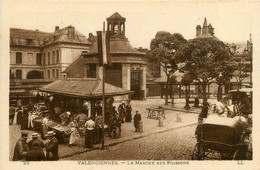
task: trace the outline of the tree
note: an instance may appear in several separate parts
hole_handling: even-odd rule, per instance
[[[229,59],[230,60],[225,60],[222,66],[221,64],[216,70],[216,71],[219,75],[220,76],[216,77],[216,82],[218,85],[218,90],[217,99],[218,101],[222,101],[222,85],[227,85],[229,83],[233,76],[234,72],[236,69],[236,64],[231,60],[231,56]]]
[[[250,76],[252,71],[252,66],[251,68],[250,64],[238,63],[236,65],[236,70],[233,75],[238,83],[239,83],[239,87],[240,89],[242,85],[242,81],[246,78]]]
[[[170,79],[173,74],[178,68],[177,69],[177,64],[174,59],[174,53],[178,50],[180,46],[186,43],[187,41],[181,34],[177,33],[172,34],[168,32],[164,31],[158,31],[154,39],[151,40],[150,46],[151,50],[147,53],[147,56],[150,62],[158,63],[162,66],[163,70],[167,77],[166,88],[165,105],[168,105],[168,93],[169,83]]]
[[[215,38],[194,38],[196,39],[189,40],[187,44],[182,45],[176,53],[175,56],[175,60],[181,63],[185,64],[184,70],[187,71],[192,72],[194,75],[194,79],[195,79],[202,85],[203,95],[203,103],[207,103],[206,92],[206,87],[212,79],[216,78],[219,74],[217,71],[220,66],[224,64],[227,59],[229,58],[229,54],[228,50],[223,42],[220,41]]]
[[[191,73],[190,72],[186,72],[182,77],[181,84],[185,86],[185,102],[186,100],[184,108],[185,110],[189,110],[190,108],[189,104],[190,92],[190,85],[193,81],[193,77]]]

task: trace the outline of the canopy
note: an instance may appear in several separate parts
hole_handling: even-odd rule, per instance
[[[55,94],[74,97],[87,98],[101,98],[102,96],[102,81],[99,79],[85,78],[87,79],[67,79],[57,80],[39,89],[39,90],[50,93]],[[109,96],[126,95],[131,93],[131,91],[123,89],[119,87],[111,85],[112,84],[105,83],[105,96]]]

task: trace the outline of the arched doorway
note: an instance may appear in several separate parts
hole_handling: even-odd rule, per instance
[[[27,77],[27,79],[43,79],[43,75],[42,72],[34,70],[35,71],[32,71],[28,72]]]

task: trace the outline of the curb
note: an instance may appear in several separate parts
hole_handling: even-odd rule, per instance
[[[196,122],[197,123],[192,123],[177,127],[175,127],[171,128],[156,132],[147,134],[146,135],[142,135],[135,137],[127,139],[117,142],[116,142],[109,144],[105,145],[105,147],[108,147],[115,146],[122,143],[131,141],[143,138],[149,136],[156,134],[158,134],[166,132],[173,130],[174,130],[195,125],[198,123]],[[93,151],[98,150],[100,150],[100,147],[96,147],[96,148],[86,150],[71,154],[70,154],[60,157],[60,159],[63,158],[65,158],[73,156],[84,153]]]

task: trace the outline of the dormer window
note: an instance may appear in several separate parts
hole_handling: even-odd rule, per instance
[[[28,46],[32,45],[33,41],[32,39],[27,39],[27,41],[26,41]]]

